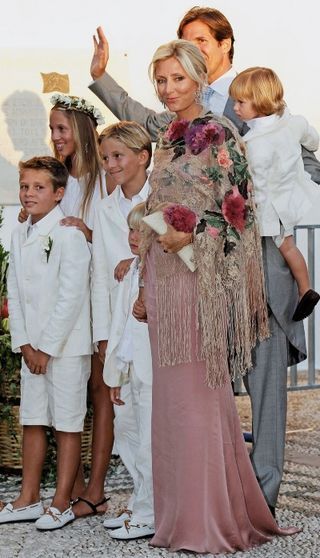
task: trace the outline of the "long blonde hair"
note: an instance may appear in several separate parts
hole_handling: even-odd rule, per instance
[[[66,108],[58,104],[52,108],[52,111],[57,110],[63,111],[70,123],[73,135],[75,146],[74,161],[77,178],[85,183],[84,194],[80,209],[82,218],[87,214],[94,191],[97,178],[99,179],[101,198],[103,197],[103,186],[101,172],[101,161],[98,146],[98,137],[94,121],[90,116],[82,112]],[[63,159],[53,144],[54,153],[56,158],[64,163],[70,173],[72,165],[71,155]]]

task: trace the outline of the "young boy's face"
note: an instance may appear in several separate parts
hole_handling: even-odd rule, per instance
[[[139,255],[140,232],[139,230],[133,229],[129,229],[129,235],[128,239],[131,251],[134,255]]]
[[[20,172],[20,194],[19,192],[20,202],[30,216],[32,223],[36,223],[51,211],[63,197],[64,193],[64,188],[61,187],[54,191],[51,177],[45,170],[25,169]]]
[[[138,172],[141,172],[141,168],[145,168],[145,162],[140,152],[135,152],[120,141],[114,138],[104,138],[100,145],[100,152],[102,157],[104,169],[118,185],[125,186],[129,186],[132,181],[137,177]]]
[[[234,104],[234,110],[237,116],[242,120],[250,120],[258,117],[261,116],[254,107],[252,102],[248,100],[236,100]]]

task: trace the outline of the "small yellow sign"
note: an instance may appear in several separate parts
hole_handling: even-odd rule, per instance
[[[56,92],[60,92],[68,94],[70,90],[69,87],[69,78],[68,74],[61,74],[54,72],[48,73],[46,74],[41,72],[43,83],[43,93]]]

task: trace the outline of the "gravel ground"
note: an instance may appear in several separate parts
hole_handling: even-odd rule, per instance
[[[276,538],[271,542],[247,552],[238,552],[232,555],[238,558],[320,558],[320,436],[318,428],[320,414],[319,405],[320,391],[289,392],[288,427],[285,469],[277,514],[279,525],[297,525],[304,531],[292,537]],[[107,531],[103,527],[101,517],[96,516],[77,520],[63,529],[52,532],[38,532],[32,523],[8,524],[0,526],[0,558],[66,558],[108,557],[121,558],[164,557],[173,558],[198,556],[193,553],[181,552],[169,552],[163,549],[154,549],[149,546],[148,539],[126,542],[115,541],[109,537]],[[114,458],[107,477],[106,492],[111,496],[109,512],[112,515],[124,505],[132,487],[130,479],[120,460]],[[19,487],[20,477],[0,475],[0,499],[7,500],[14,497]],[[237,397],[237,403],[244,431],[250,429],[250,413],[248,397]],[[47,505],[53,493],[53,487],[44,487],[42,493]]]

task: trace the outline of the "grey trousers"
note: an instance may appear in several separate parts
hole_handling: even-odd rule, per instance
[[[251,400],[252,414],[252,425],[253,443],[251,455],[251,460],[257,478],[268,505],[275,507],[278,495],[283,472],[286,424],[287,398],[287,337],[272,314],[269,321],[271,337],[256,346],[253,353],[254,367],[244,378],[244,383]]]

